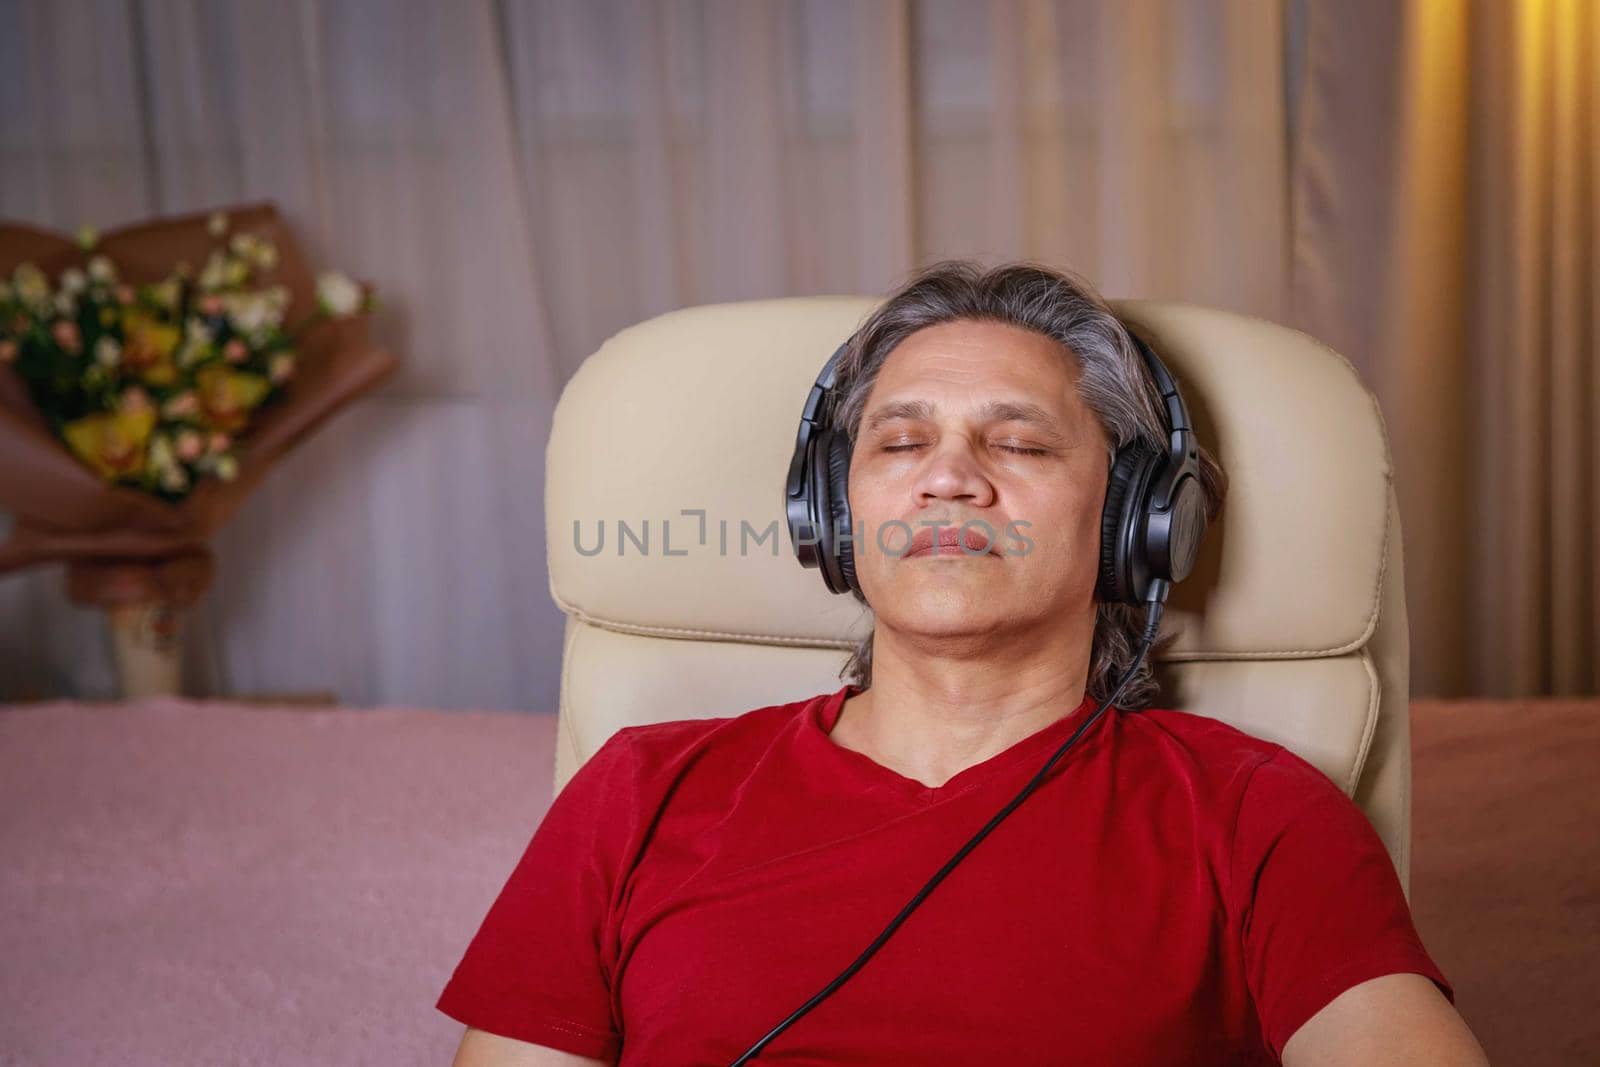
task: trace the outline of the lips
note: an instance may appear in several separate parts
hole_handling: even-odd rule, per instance
[[[964,526],[954,524],[937,526],[922,526],[917,529],[903,558],[913,558],[934,555],[934,535],[938,535],[938,556],[943,557],[975,556],[984,554],[995,555],[989,539],[980,525]],[[965,552],[963,548],[963,538],[965,542]]]

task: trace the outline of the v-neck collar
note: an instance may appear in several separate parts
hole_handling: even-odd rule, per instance
[[[829,736],[842,711],[845,700],[864,691],[863,687],[847,684],[831,694],[819,695],[806,705],[801,734],[821,757],[866,788],[886,789],[918,804],[929,805],[1000,779],[1025,761],[1029,772],[1017,779],[1018,787],[1039,770],[1054,752],[1096,709],[1099,703],[1086,693],[1082,702],[1069,714],[1045,726],[990,757],[960,771],[943,784],[934,788],[885,766],[865,754],[835,743]],[[1115,705],[1107,709],[1051,770],[1056,772],[1099,733],[1103,722],[1117,712]]]

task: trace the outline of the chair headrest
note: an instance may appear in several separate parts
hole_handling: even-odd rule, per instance
[[[817,573],[797,565],[789,542],[781,496],[801,406],[822,363],[879,302],[873,298],[820,296],[707,305],[670,312],[619,332],[587,360],[567,385],[556,411],[547,459],[546,508],[551,594],[567,614],[599,626],[640,634],[844,648],[863,628],[863,609],[852,597],[829,595]],[[1376,626],[1389,530],[1390,453],[1375,399],[1347,360],[1304,333],[1260,319],[1188,303],[1113,300],[1114,312],[1149,341],[1177,377],[1202,441],[1230,474],[1230,492],[1192,574],[1172,592],[1164,628],[1181,631],[1164,660],[1308,658],[1344,654],[1365,644]]]

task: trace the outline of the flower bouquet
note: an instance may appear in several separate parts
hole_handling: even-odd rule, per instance
[[[121,278],[115,260],[95,250],[98,235],[86,228],[78,237],[88,263],[63,269],[55,286],[37,263],[21,262],[9,281],[0,277],[0,364],[11,364],[26,384],[34,405],[73,453],[104,480],[132,485],[168,500],[183,499],[204,476],[233,481],[239,466],[233,443],[248,427],[253,411],[278,399],[295,370],[296,341],[320,320],[350,317],[374,306],[369,293],[342,273],[328,272],[317,277],[317,307],[291,328],[284,328],[290,290],[284,284],[259,285],[257,276],[276,267],[279,253],[271,240],[246,230],[230,234],[228,215],[215,211],[205,227],[217,244],[198,273],[184,260],[160,281],[136,285]]]
[[[271,203],[157,220],[107,234],[80,232],[77,241],[21,225],[0,223],[0,506],[16,518],[9,538],[0,548],[0,573],[28,565],[65,562],[69,597],[110,611],[126,693],[176,690],[177,613],[203,593],[211,578],[210,538],[282,456],[337,410],[393,372],[395,357],[366,340],[370,292],[341,273],[311,274]]]

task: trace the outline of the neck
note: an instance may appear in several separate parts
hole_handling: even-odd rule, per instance
[[[1003,638],[1004,654],[995,654],[996,635],[963,635],[963,640],[933,639],[880,626],[874,634],[872,688],[846,701],[832,735],[837,743],[856,749],[900,773],[931,786],[941,785],[959,772],[993,756],[1073,712],[1084,700],[1095,616],[1092,608],[1084,618],[1074,619],[1030,644],[1009,633]]]

